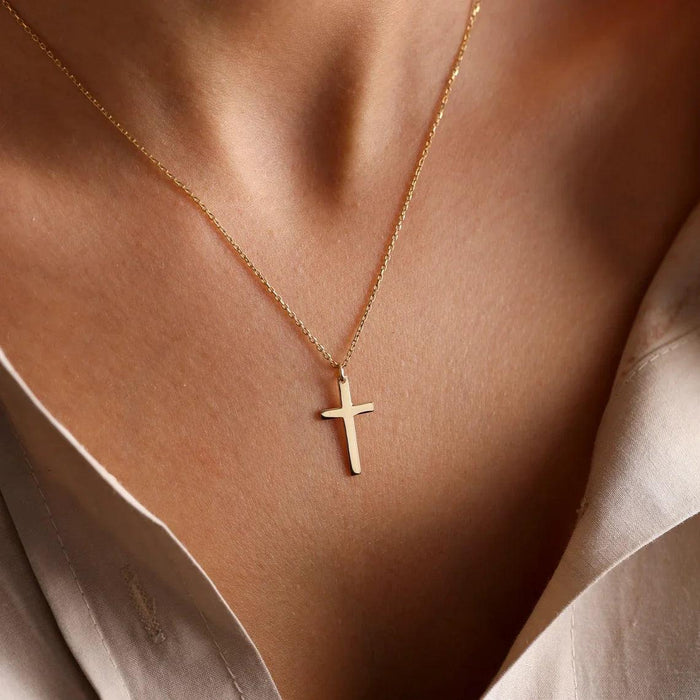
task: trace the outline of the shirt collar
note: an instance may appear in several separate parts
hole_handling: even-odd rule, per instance
[[[627,558],[680,523],[700,512],[700,305],[700,207],[698,203],[674,239],[645,294],[628,337],[603,416],[598,428],[586,490],[579,511],[579,518],[560,562],[485,694],[486,699],[508,674],[517,674],[524,653],[581,594]]]

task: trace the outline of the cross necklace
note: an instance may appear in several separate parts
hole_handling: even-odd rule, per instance
[[[340,408],[328,409],[321,412],[323,418],[343,418],[350,465],[351,474],[356,475],[361,473],[360,461],[354,417],[359,414],[375,411],[373,402],[353,406],[350,391],[349,380],[341,366],[338,381],[341,403]]]
[[[0,4],[6,9],[20,27],[64,75],[99,112],[104,117],[182,193],[204,214],[209,222],[227,242],[284,311],[330,365],[339,371],[338,382],[341,406],[321,411],[322,418],[343,418],[351,474],[356,475],[361,473],[359,452],[354,418],[358,414],[373,412],[374,403],[352,404],[349,382],[345,369],[357,343],[381,283],[403,224],[421,172],[459,71],[473,26],[480,8],[480,0],[471,0],[466,26],[457,52],[454,58],[423,146],[418,157],[402,206],[359,323],[343,360],[338,362],[292,309],[226,230],[214,214],[184,181],[177,177],[107,110],[39,35],[31,27],[7,0],[0,0]]]

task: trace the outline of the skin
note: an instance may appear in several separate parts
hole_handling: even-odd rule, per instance
[[[8,18],[0,13],[0,344],[43,402],[144,505],[167,523],[208,573],[254,640],[285,699],[472,698],[484,690],[553,571],[570,534],[586,480],[596,431],[634,314],[661,259],[700,193],[700,19],[692,2],[491,1],[484,3],[464,64],[386,277],[348,371],[355,403],[374,401],[376,411],[356,418],[364,474],[349,477],[341,421],[321,421],[318,411],[338,404],[335,375],[201,215],[88,104]],[[188,2],[43,2],[24,0],[16,6],[118,118],[199,194],[331,352],[342,356],[363,305],[466,19],[467,7],[459,2]]]

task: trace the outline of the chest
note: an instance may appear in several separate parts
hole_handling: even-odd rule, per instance
[[[124,228],[126,244],[89,251],[71,267],[44,267],[35,280],[40,300],[14,279],[26,301],[13,308],[17,323],[7,337],[9,352],[46,403],[134,495],[173,530],[209,574],[253,638],[283,692],[309,698],[321,686],[333,697],[357,697],[359,691],[391,696],[409,669],[427,658],[424,685],[441,680],[441,697],[465,688],[464,658],[475,666],[468,676],[472,694],[492,672],[551,572],[567,538],[583,488],[595,430],[641,287],[642,275],[617,276],[586,242],[561,243],[561,224],[508,247],[509,230],[469,231],[461,208],[445,204],[440,219],[455,224],[433,227],[428,241],[408,238],[397,252],[348,371],[355,403],[374,402],[375,411],[354,418],[364,472],[350,478],[343,421],[322,421],[319,411],[338,405],[336,375],[259,286],[216,241],[164,250],[155,236],[138,236],[141,219]],[[290,289],[325,331],[330,345],[341,349],[358,290],[314,302],[297,276],[289,276]],[[311,291],[332,287],[321,264],[304,270]],[[207,231],[180,211],[166,221],[184,231],[189,225],[205,242]],[[425,207],[415,224],[428,226]]]

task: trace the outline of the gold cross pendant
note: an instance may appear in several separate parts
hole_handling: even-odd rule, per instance
[[[349,381],[341,366],[338,382],[340,392],[341,406],[337,408],[324,410],[320,413],[323,418],[343,418],[352,476],[361,473],[360,461],[354,417],[359,414],[375,411],[373,402],[353,406],[350,392]]]

